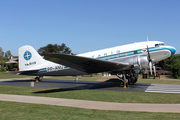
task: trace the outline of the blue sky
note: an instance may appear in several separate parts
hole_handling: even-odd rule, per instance
[[[0,47],[2,47],[4,52],[10,50],[13,56],[18,56],[18,48],[24,45],[31,45],[37,50],[41,47],[45,46],[48,44],[59,44],[64,43],[71,48],[73,53],[82,53],[102,49],[121,45],[136,42],[145,41],[148,35],[150,41],[152,40],[163,41],[167,45],[174,46],[179,54],[180,50],[179,46],[180,44],[180,0],[0,0]]]

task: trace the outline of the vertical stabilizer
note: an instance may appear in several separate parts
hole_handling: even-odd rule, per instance
[[[39,66],[45,61],[37,52],[34,48],[28,45],[24,46],[21,46],[23,47],[19,48],[18,52],[19,56],[19,70],[22,71],[30,70],[34,70],[38,69],[38,65]]]

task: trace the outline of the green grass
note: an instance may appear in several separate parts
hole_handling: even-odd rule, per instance
[[[107,77],[85,77],[79,76],[78,79],[80,81],[107,81],[107,80],[112,78]],[[74,80],[77,78],[75,77],[67,76],[69,77],[54,77],[42,78],[44,79],[48,79],[61,80]]]
[[[118,91],[98,90],[79,90],[63,89],[45,88],[35,87],[31,87],[11,86],[6,86],[0,85],[0,93],[3,94],[11,94],[20,95],[39,96],[49,97],[58,98],[77,99],[84,100],[103,101],[110,102],[129,103],[152,103],[171,104],[179,104],[180,102],[180,94],[176,94],[158,93],[154,93],[136,92]]]
[[[154,79],[156,80],[152,79],[140,79],[136,82],[139,83],[145,83],[158,84],[173,84],[180,85],[180,80],[176,79],[172,80],[164,80]]]
[[[22,78],[29,77],[24,75],[11,74],[7,74],[3,72],[0,72],[0,79],[9,79],[18,78]]]
[[[180,114],[176,113],[162,113],[142,112],[136,112],[116,111],[98,110],[86,109],[67,107],[55,106],[51,105],[31,104],[26,103],[8,102],[0,101],[0,119],[3,120],[20,120],[18,119],[25,120],[32,120],[36,119],[45,120],[52,120],[56,119],[61,120],[118,120],[122,119],[123,120],[149,120],[175,120],[179,120],[180,116]]]

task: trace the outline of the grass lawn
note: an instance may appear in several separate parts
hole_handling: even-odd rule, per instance
[[[112,78],[110,77],[85,77],[79,76],[78,79],[80,81],[106,81]],[[63,77],[54,77],[42,78],[44,79],[48,79],[61,80],[74,80],[77,78],[72,76],[73,77],[69,76],[66,76],[68,77],[61,76]],[[115,79],[117,79],[116,77]]]
[[[76,99],[85,100],[104,101],[111,102],[130,103],[152,103],[171,104],[179,104],[180,102],[180,94],[176,94],[160,93],[154,93],[136,92],[118,91],[98,90],[80,90],[60,89],[48,88],[32,87],[12,86],[8,86],[0,85],[0,93],[3,94],[11,94],[20,95],[39,96],[49,97],[58,98]]]
[[[9,79],[18,78],[22,78],[29,77],[24,75],[11,74],[7,74],[3,72],[0,72],[0,79]]]
[[[166,80],[158,79],[140,79],[136,82],[139,83],[146,83],[159,84],[173,84],[180,85],[180,80],[176,79],[168,80],[164,79]]]
[[[8,102],[0,101],[0,119],[3,120],[20,120],[18,119],[25,120],[32,120],[36,119],[45,120],[52,120],[56,119],[61,120],[121,120],[119,119],[126,120],[145,120],[143,119],[156,120],[179,120],[180,116],[180,114],[176,113],[161,113],[141,112],[136,112],[116,111],[96,110],[67,107],[55,106],[51,105],[31,104],[26,103]]]

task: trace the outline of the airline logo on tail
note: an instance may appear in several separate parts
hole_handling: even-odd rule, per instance
[[[28,61],[29,60],[31,59],[32,55],[30,51],[26,51],[24,54],[24,59]]]

